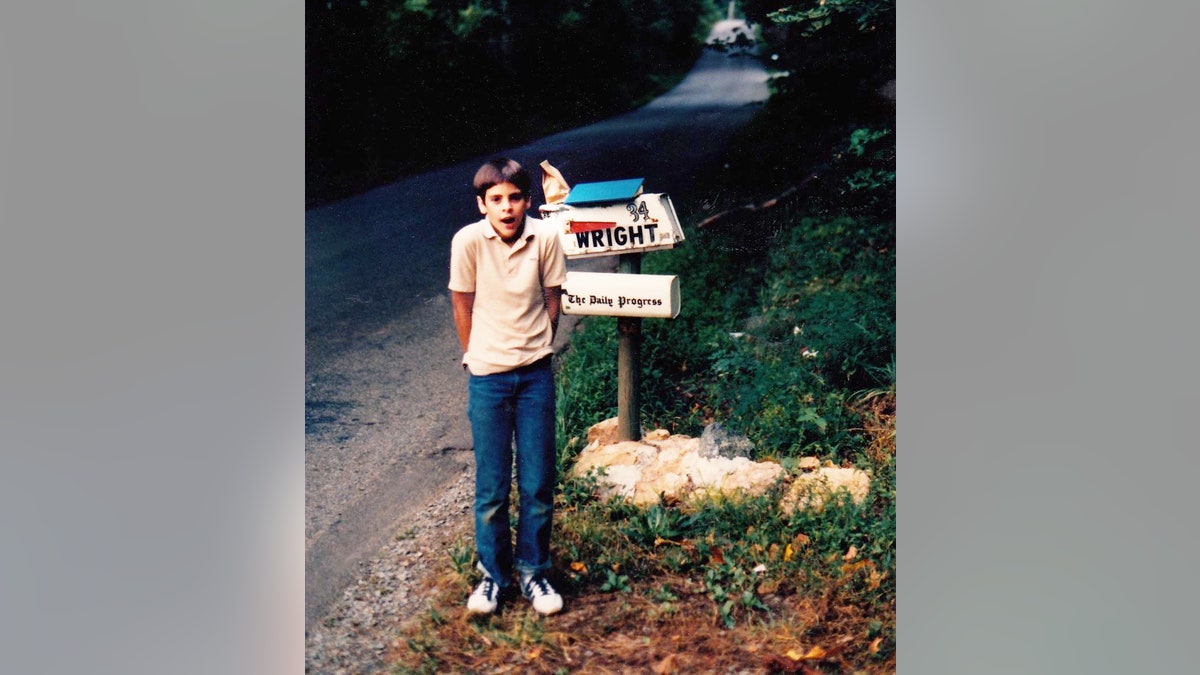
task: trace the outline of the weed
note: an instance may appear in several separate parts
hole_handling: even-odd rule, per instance
[[[676,539],[687,534],[691,529],[692,518],[684,515],[679,510],[667,508],[658,503],[647,509],[633,513],[622,530],[634,542],[644,546],[656,544],[660,541]]]
[[[655,602],[666,603],[674,602],[679,600],[679,596],[674,593],[669,585],[663,584],[652,591],[650,596]]]
[[[630,592],[629,578],[625,575],[622,575],[611,569],[605,569],[606,575],[605,580],[599,588],[600,592],[608,593],[609,592]]]
[[[727,628],[733,628],[736,624],[736,615],[751,610],[765,610],[766,606],[760,601],[755,591],[755,580],[739,564],[726,562],[706,570],[704,585],[709,597],[714,603],[719,623]]]
[[[588,472],[586,476],[578,477],[569,476],[562,481],[559,494],[559,506],[565,508],[571,508],[584,506],[594,501],[597,494],[599,480],[604,474],[606,470],[602,467]]]
[[[866,402],[881,398],[890,396],[894,399],[896,392],[896,369],[895,356],[893,355],[889,364],[880,367],[868,366],[868,373],[875,377],[878,383],[877,387],[856,391],[853,397],[859,401]]]
[[[474,547],[472,542],[465,538],[460,538],[449,547],[448,555],[450,559],[452,568],[456,574],[465,575],[473,569],[474,555]]]

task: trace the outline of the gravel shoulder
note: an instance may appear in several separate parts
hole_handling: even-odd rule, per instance
[[[466,469],[436,500],[420,511],[408,527],[397,534],[375,557],[360,564],[358,578],[334,604],[328,615],[307,633],[305,648],[305,672],[310,674],[359,675],[376,672],[384,667],[383,658],[396,636],[399,626],[428,608],[429,598],[426,580],[449,566],[447,551],[456,540],[470,535],[471,507],[473,496],[473,469]]]

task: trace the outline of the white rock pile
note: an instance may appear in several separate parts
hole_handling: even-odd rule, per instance
[[[856,504],[866,499],[870,484],[869,474],[856,468],[841,468],[828,463],[823,467],[816,457],[802,458],[797,475],[792,476],[776,461],[755,462],[744,456],[726,456],[735,453],[746,453],[753,448],[746,439],[728,434],[714,424],[699,438],[671,434],[662,428],[646,433],[640,441],[619,441],[616,417],[594,425],[588,432],[588,445],[580,452],[571,474],[580,478],[594,470],[598,471],[599,498],[607,499],[616,495],[642,507],[658,503],[661,499],[687,501],[716,496],[758,496],[781,480],[792,482],[780,503],[786,514],[797,508],[820,509],[839,490],[845,490]]]

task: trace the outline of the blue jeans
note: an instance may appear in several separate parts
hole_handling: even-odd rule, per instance
[[[518,574],[542,573],[550,568],[549,548],[556,472],[555,433],[555,391],[550,358],[537,364],[498,374],[470,377],[468,412],[472,430],[476,466],[474,511],[476,549],[480,562],[492,578],[502,587],[508,586],[514,566]],[[513,437],[516,441],[516,466],[519,501],[516,554],[514,562],[509,517],[509,502],[513,463]]]

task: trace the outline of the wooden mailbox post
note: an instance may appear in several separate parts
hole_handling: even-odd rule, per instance
[[[643,194],[641,178],[575,185],[562,204],[544,205],[540,210],[543,218],[558,225],[565,256],[569,259],[619,255],[619,272],[615,274],[568,272],[564,290],[563,313],[570,314],[617,316],[618,334],[618,431],[620,440],[638,440],[641,434],[640,411],[640,369],[641,321],[643,317],[674,318],[679,312],[679,282],[675,275],[641,275],[641,254],[646,251],[670,249],[685,239],[673,206],[666,193]]]

